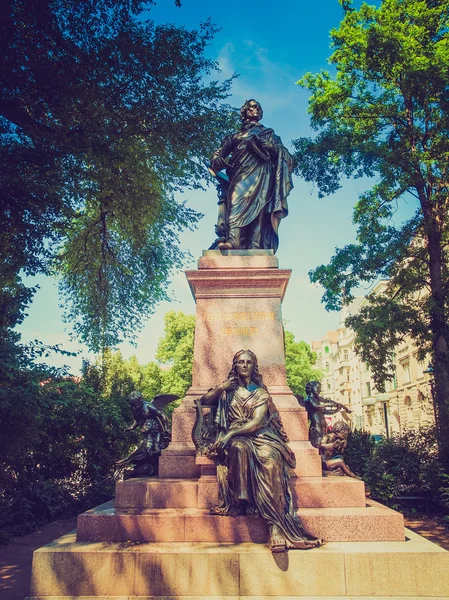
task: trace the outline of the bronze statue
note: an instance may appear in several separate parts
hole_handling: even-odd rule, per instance
[[[116,462],[119,472],[128,466],[134,465],[134,470],[125,473],[125,478],[157,475],[158,459],[162,450],[168,446],[171,438],[169,419],[162,409],[169,403],[180,397],[172,394],[157,395],[151,402],[145,402],[140,391],[134,391],[129,394],[128,399],[133,413],[134,421],[130,427],[125,428],[125,431],[131,431],[139,427],[143,439],[137,449],[128,456]]]
[[[211,159],[210,172],[217,177],[219,193],[219,217],[216,229],[218,238],[212,246],[222,249],[272,249],[276,252],[278,245],[278,227],[281,219],[288,215],[287,198],[293,186],[291,175],[293,164],[292,156],[272,129],[266,127],[260,123],[263,114],[261,106],[256,100],[252,99],[245,102],[240,111],[242,123],[241,131],[226,137]]]
[[[327,425],[325,415],[332,415],[343,409],[347,413],[353,412],[344,405],[329,399],[326,399],[320,396],[321,386],[320,381],[309,381],[306,386],[306,397],[303,401],[307,412],[310,423],[309,434],[309,439],[312,445],[319,449],[321,441],[327,430]],[[300,404],[302,399],[296,396]]]
[[[241,514],[260,515],[270,527],[271,552],[283,552],[290,548],[309,549],[323,545],[323,540],[313,538],[305,533],[293,507],[292,498],[289,486],[289,469],[295,467],[295,456],[287,444],[287,436],[283,428],[279,414],[262,380],[256,357],[250,350],[241,350],[235,354],[228,379],[216,388],[209,390],[200,400],[202,405],[215,407],[216,438],[205,454],[217,461],[217,472],[220,504],[211,509],[212,514],[235,516]]]
[[[348,476],[357,479],[361,479],[354,474],[346,464],[342,456],[347,445],[347,438],[351,429],[345,422],[336,422],[333,426],[329,426],[326,434],[322,437],[319,450],[322,460],[323,471],[339,471]]]

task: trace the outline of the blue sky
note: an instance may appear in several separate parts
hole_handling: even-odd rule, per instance
[[[293,0],[246,2],[231,0],[223,3],[203,0],[183,0],[183,8],[176,8],[172,0],[161,0],[149,13],[156,23],[172,22],[190,28],[196,28],[209,17],[221,29],[208,49],[208,56],[218,62],[222,71],[219,76],[228,77],[235,72],[240,74],[232,89],[231,104],[241,106],[246,99],[254,97],[261,103],[264,111],[263,123],[276,131],[286,146],[292,149],[291,139],[311,134],[307,112],[308,92],[294,83],[309,70],[313,72],[328,68],[327,59],[330,55],[330,30],[338,25],[342,17],[342,10],[337,0],[320,0],[316,2]],[[313,186],[295,178],[293,190],[289,198],[289,216],[280,225],[280,247],[277,254],[281,268],[292,268],[292,276],[283,306],[283,315],[287,327],[299,339],[311,342],[338,326],[338,313],[327,313],[321,303],[321,290],[309,282],[308,272],[320,264],[328,262],[335,249],[354,240],[355,230],[352,224],[352,208],[358,197],[369,185],[366,180],[344,181],[342,189],[328,198],[319,199]],[[69,340],[70,326],[62,323],[55,281],[47,278],[30,278],[30,283],[39,283],[41,288],[28,312],[29,316],[20,328],[24,341],[36,338],[50,344],[61,343],[66,349],[81,352],[77,359],[54,357],[54,364],[68,363],[76,373],[81,363],[81,357],[88,355],[86,349]],[[194,314],[195,306],[183,272],[174,275],[170,292],[175,301],[161,304],[138,337],[136,348],[126,343],[119,347],[125,357],[135,354],[141,364],[153,360],[158,339],[163,335],[163,316],[169,310],[180,310]],[[214,239],[214,225],[216,218],[216,192],[211,188],[204,191],[188,191],[183,195],[191,207],[205,214],[196,233],[186,232],[181,239],[183,247],[189,249],[195,261]]]

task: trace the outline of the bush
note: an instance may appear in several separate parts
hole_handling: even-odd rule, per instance
[[[434,499],[438,508],[444,510],[449,508],[449,504],[445,500],[445,492],[449,500],[449,491],[448,480],[438,459],[438,450],[434,428],[430,427],[425,429],[408,431],[400,435],[395,435],[376,444],[370,433],[355,431],[349,437],[345,458],[348,464],[367,484],[373,498],[393,507],[397,506],[397,497],[403,495],[428,495]]]
[[[65,378],[51,377],[44,381],[34,380],[30,372],[26,387],[9,389],[7,394],[0,395],[0,542],[5,542],[13,535],[21,535],[49,521],[62,516],[70,516],[111,498],[114,493],[114,481],[115,461],[127,454],[135,436],[124,432],[123,427],[131,418],[126,396],[104,397],[89,378],[86,371],[87,378],[78,382]]]

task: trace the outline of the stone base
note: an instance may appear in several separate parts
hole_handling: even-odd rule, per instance
[[[215,475],[203,476],[199,479],[137,478],[117,483],[115,507],[122,508],[210,508],[218,503],[218,483]],[[366,503],[364,482],[347,477],[294,477],[289,481],[295,507],[311,508],[364,507]]]
[[[268,527],[261,518],[254,516],[224,517],[209,514],[208,510],[189,508],[182,509],[132,508],[115,508],[112,501],[81,514],[78,519],[77,541],[104,542],[217,542],[223,543],[239,542],[252,542],[258,544],[266,544],[268,537]],[[371,500],[368,507],[338,508],[299,508],[298,514],[306,530],[315,537],[321,537],[327,541],[404,541],[403,515]]]
[[[289,598],[359,600],[375,597],[379,600],[393,597],[397,600],[424,598],[431,599],[449,598],[449,552],[407,530],[407,542],[390,542],[328,543],[323,548],[272,555],[268,546],[249,543],[237,544],[177,543],[144,544],[77,543],[73,532],[34,552],[31,592],[27,600],[137,600],[199,599],[230,600],[244,597],[255,600]]]

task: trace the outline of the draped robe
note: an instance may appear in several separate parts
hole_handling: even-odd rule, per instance
[[[276,252],[279,243],[278,236],[278,228],[280,220],[288,215],[287,197],[293,186],[291,175],[293,160],[290,154],[273,130],[260,124],[256,124],[250,128],[226,137],[221,146],[213,155],[211,165],[216,172],[225,168],[229,178],[229,186],[227,194],[227,221],[232,242],[236,230],[248,229],[247,239],[244,243],[244,248],[258,247],[264,249],[272,249]],[[258,239],[254,247],[254,228],[256,230]],[[224,162],[231,154],[231,163]]]
[[[220,504],[212,509],[211,513],[224,515],[232,514],[232,509],[242,500],[255,505],[263,519],[270,525],[277,525],[288,541],[295,542],[310,538],[303,529],[294,509],[289,484],[289,469],[294,468],[296,463],[294,454],[287,444],[287,437],[280,420],[279,414],[271,398],[265,389],[251,384],[249,396],[242,398],[237,390],[221,394],[218,403],[216,422],[218,429],[217,440],[227,432],[240,427],[253,418],[255,409],[266,404],[268,409],[263,425],[253,433],[233,437],[228,445],[225,459],[217,468],[220,496]]]

